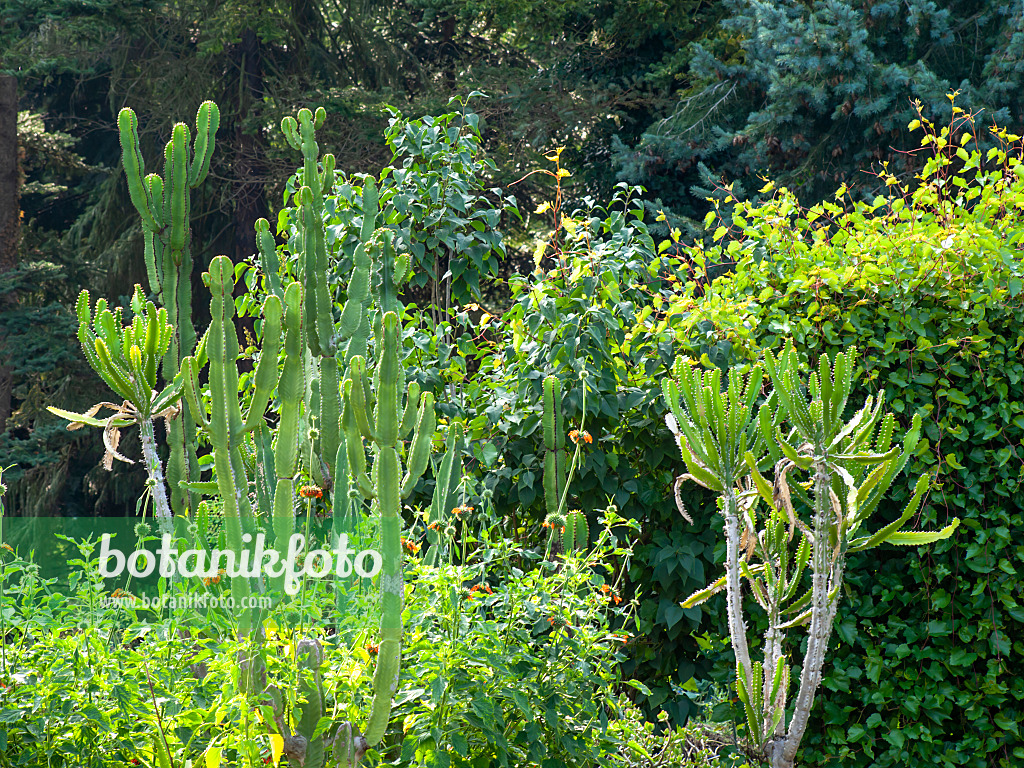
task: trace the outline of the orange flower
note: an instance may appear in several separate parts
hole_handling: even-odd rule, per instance
[[[474,512],[474,507],[465,505],[461,505],[456,507],[452,510],[452,514],[458,517],[464,514],[468,514]]]
[[[416,543],[411,541],[403,537],[402,536],[401,541],[402,546],[411,554],[415,554],[419,552],[420,546]]]
[[[429,530],[440,531],[440,527],[439,523],[435,522],[431,523],[427,526]]]
[[[13,553],[14,551],[12,547],[7,543],[3,543],[0,547],[0,548],[4,549]]]
[[[574,429],[569,432],[569,437],[574,443],[578,444],[580,439],[589,444],[593,442],[593,439],[589,432],[576,430]]]
[[[615,605],[616,605],[620,604],[622,600],[620,596],[613,594],[612,599]]]
[[[371,643],[365,646],[366,651],[371,655],[377,655],[379,648],[378,644]]]
[[[302,498],[322,498],[323,490],[316,486],[301,486],[299,493]]]

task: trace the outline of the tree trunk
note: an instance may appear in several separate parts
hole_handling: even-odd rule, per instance
[[[256,251],[255,238],[255,221],[268,215],[264,192],[266,170],[261,159],[265,150],[261,127],[247,130],[244,124],[249,112],[262,98],[264,90],[260,42],[254,30],[245,28],[241,35],[241,40],[236,50],[236,58],[239,69],[238,106],[233,138],[233,217],[234,264],[244,262]],[[236,318],[236,327],[244,347],[254,334],[254,318]],[[236,297],[245,293],[246,285],[240,280],[235,289]],[[242,370],[251,369],[251,364],[242,361]]]
[[[0,74],[0,284],[4,283],[3,276],[13,270],[16,264],[20,233],[20,175],[17,132],[17,80],[12,76]],[[7,343],[0,323],[0,434],[4,434],[12,409],[13,372],[9,361],[9,354],[6,350]],[[0,293],[0,315],[16,306],[16,298],[13,292]]]

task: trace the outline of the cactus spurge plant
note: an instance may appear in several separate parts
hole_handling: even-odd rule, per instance
[[[284,547],[294,531],[295,483],[303,472],[333,495],[334,532],[341,533],[363,499],[379,517],[381,553],[379,642],[370,708],[362,734],[352,722],[336,722],[318,734],[315,728],[325,714],[320,672],[324,651],[315,637],[300,638],[295,650],[301,679],[294,694],[267,683],[260,614],[251,611],[240,620],[240,633],[252,641],[251,649],[240,657],[240,687],[271,708],[273,717],[266,720],[282,739],[283,753],[296,764],[314,768],[328,764],[352,765],[384,735],[398,681],[401,652],[403,582],[400,501],[409,495],[429,464],[434,425],[434,396],[407,382],[402,362],[397,290],[410,274],[408,259],[395,254],[388,239],[377,234],[378,203],[372,179],[362,188],[364,220],[347,299],[337,323],[334,318],[322,217],[323,197],[334,184],[334,160],[329,154],[320,161],[314,134],[325,118],[322,108],[315,115],[305,109],[282,123],[285,136],[304,156],[295,200],[300,213],[294,245],[297,269],[283,269],[266,220],[256,223],[257,249],[270,293],[261,304],[263,346],[254,379],[255,390],[244,418],[239,404],[237,360],[239,349],[233,322],[235,268],[226,257],[216,257],[204,278],[212,294],[212,323],[197,353],[181,362],[187,399],[213,449],[216,484],[191,482],[185,487],[216,495],[224,502],[227,545],[240,553],[246,533],[253,534],[261,518],[271,520],[278,549]],[[233,576],[232,593],[237,602],[258,589],[281,595],[285,584]],[[273,431],[265,422],[264,413],[276,388],[279,419]],[[199,371],[209,361],[209,407],[202,396]],[[441,464],[451,475],[458,440],[452,440]],[[374,342],[373,368],[369,370],[367,350],[372,327]],[[398,441],[411,435],[403,466]],[[291,699],[300,715],[291,721]],[[279,361],[283,331],[283,364]]]
[[[837,355],[833,362],[823,355],[818,372],[810,373],[808,399],[798,373],[796,353],[791,347],[777,359],[768,352],[765,363],[773,385],[772,395],[754,412],[765,373],[756,366],[746,379],[733,369],[723,394],[719,369],[704,373],[677,359],[673,378],[663,382],[663,393],[671,412],[665,419],[679,447],[689,478],[718,494],[718,508],[725,521],[726,575],[684,601],[684,608],[697,605],[725,589],[730,637],[736,660],[736,692],[744,707],[750,739],[774,768],[793,767],[820,680],[826,648],[837,612],[847,554],[883,544],[920,545],[950,537],[959,520],[936,532],[908,532],[900,529],[917,512],[928,486],[927,475],[917,480],[911,501],[900,518],[872,534],[857,534],[913,454],[919,439],[920,419],[916,414],[901,447],[891,445],[895,422],[891,413],[883,415],[884,391],[869,399],[851,419],[844,420],[856,350]],[[791,682],[784,633],[806,624],[810,626],[792,715],[787,724],[785,711]],[[768,619],[761,662],[751,660],[741,588],[744,580]],[[803,591],[801,577],[809,565],[811,589]],[[785,416],[793,426],[785,434],[780,426]],[[769,468],[775,473],[773,483],[763,476]],[[757,514],[761,502],[767,507],[767,515]],[[797,533],[800,540],[794,551],[790,543]]]
[[[175,331],[163,356],[162,371],[165,381],[171,382],[178,373],[182,357],[192,354],[197,336],[192,323],[191,290],[192,268],[190,218],[191,191],[201,185],[208,173],[219,122],[219,110],[212,101],[206,101],[197,110],[195,140],[192,144],[188,127],[183,122],[174,125],[164,151],[164,175],[146,174],[138,132],[138,119],[130,107],[122,109],[117,118],[122,151],[122,160],[131,201],[141,218],[144,241],[144,255],[150,291],[157,297]],[[199,500],[196,494],[190,494],[181,483],[198,480],[198,461],[195,450],[196,424],[187,406],[183,405],[181,418],[168,421],[169,456],[167,469],[173,513],[195,512]]]
[[[103,298],[98,299],[94,311],[87,290],[80,293],[76,306],[79,323],[78,337],[89,364],[123,401],[120,405],[108,402],[97,403],[83,415],[49,406],[51,412],[70,421],[68,429],[74,430],[86,424],[104,428],[105,462],[108,469],[113,458],[129,463],[134,463],[118,452],[121,428],[133,424],[139,425],[143,455],[148,477],[148,488],[153,500],[154,512],[162,531],[170,532],[172,511],[167,497],[162,464],[157,451],[153,422],[159,418],[172,422],[180,411],[181,379],[175,379],[160,391],[156,392],[158,360],[168,352],[173,332],[166,310],[144,301],[140,285],[135,287],[131,305],[134,316],[128,326],[122,326],[122,310],[119,306],[112,312]],[[102,419],[95,416],[104,407],[115,413]]]

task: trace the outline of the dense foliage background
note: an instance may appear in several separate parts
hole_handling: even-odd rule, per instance
[[[339,279],[347,277],[358,175],[392,168],[384,188],[393,226],[417,257],[419,273],[405,300],[428,312],[408,330],[425,385],[448,392],[438,415],[465,420],[471,437],[466,465],[524,544],[538,537],[543,516],[540,386],[547,372],[564,378],[566,422],[585,422],[594,439],[572,488],[575,505],[595,513],[612,501],[641,525],[626,586],[639,601],[622,670],[647,684],[637,702],[681,722],[698,709],[690,678],[731,679],[714,610],[682,609],[678,603],[717,571],[718,537],[706,497],[684,486],[683,502],[700,513],[691,527],[676,513],[671,486],[681,464],[664,422],[659,382],[680,352],[725,368],[794,337],[809,360],[856,344],[862,355],[861,396],[884,387],[894,411],[925,416],[928,443],[913,471],[937,473],[924,522],[965,521],[956,542],[850,563],[850,589],[807,753],[853,765],[1011,765],[1023,759],[1020,590],[1024,419],[1020,213],[986,209],[977,201],[919,201],[935,214],[930,224],[908,225],[888,189],[909,196],[931,156],[907,125],[920,116],[969,134],[982,158],[1002,140],[984,129],[994,122],[1024,134],[1024,13],[1019,5],[990,2],[868,2],[423,0],[174,3],[9,0],[0,11],[0,69],[17,79],[17,101],[0,100],[18,139],[0,165],[16,169],[14,224],[0,227],[0,466],[10,466],[8,508],[19,514],[131,515],[146,476],[135,466],[102,471],[99,435],[67,431],[43,406],[82,410],[106,396],[78,353],[72,304],[82,286],[122,304],[143,275],[142,238],[122,175],[114,115],[125,104],[137,110],[147,159],[155,164],[173,122],[191,116],[202,99],[217,99],[223,116],[210,178],[193,203],[192,243],[199,274],[216,253],[249,260],[255,219],[266,216],[288,237],[288,213],[278,214],[295,164],[275,125],[299,106],[324,105],[329,115],[322,142],[348,176],[329,212]],[[952,161],[968,184],[978,172],[960,157]],[[196,326],[205,327],[203,298],[195,299]],[[821,202],[819,228],[805,209]],[[970,129],[956,107],[976,115]]]

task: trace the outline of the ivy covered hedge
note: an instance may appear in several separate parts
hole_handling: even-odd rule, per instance
[[[995,132],[1002,149],[972,152],[977,137],[970,117],[958,112],[951,128],[925,127],[925,146],[933,152],[913,190],[883,173],[889,195],[847,207],[828,202],[804,211],[786,189],[762,207],[736,206],[730,225],[715,232],[723,245],[689,250],[690,259],[736,261],[733,273],[715,281],[707,295],[696,300],[691,289],[672,301],[666,315],[668,326],[688,330],[710,321],[737,361],[754,358],[792,338],[810,360],[856,346],[860,356],[859,389],[851,403],[884,388],[888,404],[908,425],[913,414],[921,414],[925,435],[908,475],[931,474],[935,480],[916,524],[941,527],[957,516],[963,523],[951,540],[926,547],[849,558],[850,592],[840,607],[834,647],[804,748],[801,759],[809,765],[878,766],[1011,766],[1024,761],[1024,675],[1024,595],[1020,587],[1024,563],[1024,204],[1024,167],[1019,136]],[[878,510],[881,521],[896,519],[912,489],[895,487],[886,509]]]

